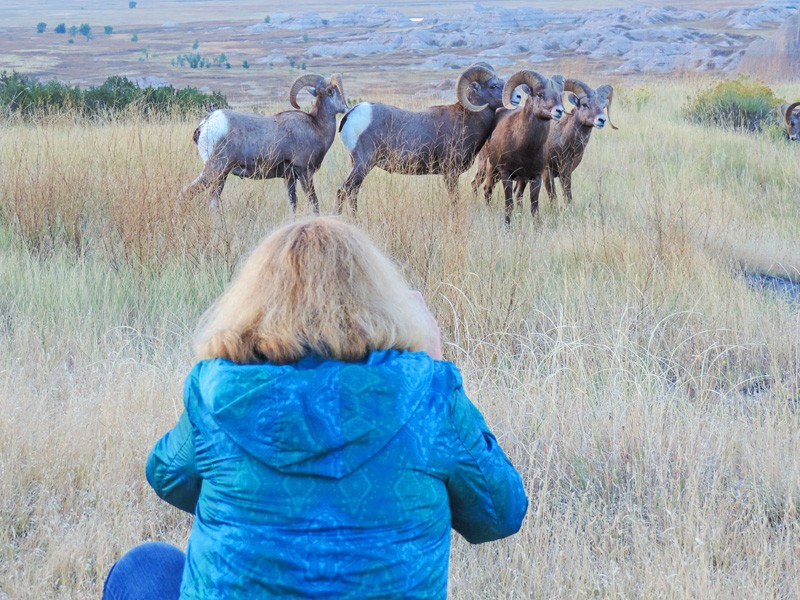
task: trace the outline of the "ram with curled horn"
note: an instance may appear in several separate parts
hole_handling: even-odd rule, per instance
[[[534,216],[538,208],[538,199],[544,165],[544,148],[552,122],[560,120],[564,112],[562,100],[564,80],[559,74],[548,78],[534,71],[524,70],[516,73],[507,80],[503,90],[503,107],[496,112],[494,128],[479,157],[479,173],[476,183],[483,183],[484,195],[488,204],[495,184],[499,181],[503,184],[505,203],[505,225],[509,226],[514,205],[513,185],[516,181],[525,184],[530,183],[531,212]],[[521,89],[529,98],[520,106],[513,105],[512,101],[515,91]]]
[[[543,172],[543,183],[551,204],[556,202],[555,178],[559,178],[565,202],[570,205],[572,198],[572,174],[581,162],[593,130],[603,129],[607,123],[615,130],[619,129],[611,122],[610,111],[614,88],[606,83],[595,90],[581,80],[569,78],[564,81],[564,91],[569,93],[568,100],[576,107],[571,111],[566,113],[562,119],[551,125],[545,145],[545,166]],[[515,187],[515,197],[520,200],[524,192],[525,182],[520,180]]]
[[[364,102],[358,104],[345,115],[340,124],[341,139],[352,159],[353,165],[349,174],[337,191],[337,209],[340,213],[347,199],[353,212],[357,211],[357,196],[367,174],[376,166],[388,172],[417,175],[442,174],[452,204],[456,204],[459,198],[458,177],[470,167],[491,131],[495,110],[502,105],[503,80],[498,78],[491,66],[486,63],[476,63],[468,68],[460,75],[456,84],[457,103],[434,106],[421,111],[411,111],[380,103]]]
[[[782,104],[779,109],[780,117],[789,139],[793,141],[800,139],[800,102],[794,102],[790,104]]]
[[[319,75],[309,74],[298,78],[290,88],[289,102],[295,109],[267,116],[229,110],[216,110],[203,120],[195,131],[194,140],[204,164],[203,169],[199,176],[181,191],[180,197],[181,203],[200,191],[211,188],[211,208],[216,210],[228,174],[255,179],[284,178],[288,189],[290,212],[294,214],[297,202],[296,184],[299,180],[316,214],[320,211],[313,179],[334,139],[336,132],[336,115],[346,111],[346,101],[341,76],[336,74],[327,79]],[[305,87],[315,99],[309,112],[302,111],[297,101],[297,94]]]

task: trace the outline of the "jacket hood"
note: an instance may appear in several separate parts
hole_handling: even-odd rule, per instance
[[[380,451],[414,415],[430,387],[434,366],[433,360],[425,353],[385,350],[372,352],[364,361],[346,362],[309,356],[289,365],[242,365],[223,359],[208,360],[198,374],[199,408],[241,448],[261,462],[282,472],[340,478],[352,472]]]

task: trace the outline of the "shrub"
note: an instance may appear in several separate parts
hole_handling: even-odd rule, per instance
[[[60,23],[55,27],[54,32],[58,34],[65,34],[66,32],[66,28],[65,23]]]
[[[742,77],[721,82],[700,92],[694,99],[690,99],[685,109],[686,116],[693,122],[745,131],[761,131],[764,126],[774,121],[776,109],[780,102],[769,87],[762,83],[754,82]]]
[[[134,33],[131,38],[131,41],[134,42],[138,42],[138,33]]]
[[[81,24],[78,30],[80,34],[84,36],[87,40],[92,39],[93,36],[91,32],[91,27],[89,24],[83,23],[85,24]]]
[[[37,33],[44,33],[44,32],[46,28],[46,23],[44,22],[39,22],[36,27],[37,29]]]
[[[198,114],[206,112],[212,107],[224,108],[228,106],[225,96],[218,92],[206,94],[192,87],[177,89],[171,86],[139,88],[136,84],[125,77],[117,76],[109,77],[102,85],[89,87],[85,91],[54,80],[43,84],[31,77],[14,72],[9,74],[5,70],[0,75],[0,112],[8,116],[17,115],[32,119],[56,113],[69,113],[91,118],[118,115],[132,107],[147,115],[172,114]]]
[[[137,2],[132,0],[128,2],[129,9],[132,9],[136,8],[137,4]]]
[[[244,60],[242,64],[242,68],[247,69],[251,68],[248,60]]]
[[[104,33],[107,35],[109,35],[113,33],[113,26],[106,25],[105,27],[104,25]]]
[[[188,67],[193,69],[202,68],[206,68],[210,66],[210,61],[199,53],[195,52],[193,53],[187,53],[179,55],[172,61],[173,66],[184,67]]]

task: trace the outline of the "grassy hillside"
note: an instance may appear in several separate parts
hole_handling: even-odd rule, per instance
[[[541,198],[541,217],[532,223],[527,204],[516,212],[511,233],[504,231],[500,197],[489,207],[469,192],[471,172],[462,176],[462,203],[452,211],[441,179],[372,173],[362,190],[358,221],[403,267],[410,281],[423,291],[443,327],[446,357],[462,367],[467,392],[485,415],[526,482],[531,504],[521,533],[507,540],[475,548],[455,538],[451,567],[451,598],[742,598],[793,597],[800,592],[800,463],[796,455],[800,428],[800,322],[797,304],[748,285],[743,270],[799,276],[800,222],[796,168],[799,147],[769,134],[754,137],[685,123],[679,111],[693,84],[657,84],[616,90],[613,117],[621,129],[596,131],[573,183],[575,202],[569,209]],[[0,598],[98,598],[105,574],[122,552],[144,539],[163,539],[184,547],[192,519],[158,500],[144,479],[144,461],[153,443],[179,418],[183,378],[194,362],[188,341],[198,317],[221,291],[241,256],[289,214],[283,183],[230,180],[223,195],[223,224],[215,229],[203,198],[181,213],[174,204],[179,189],[198,174],[201,165],[190,139],[195,122],[150,123],[142,120],[87,126],[65,119],[42,124],[0,125],[0,387]],[[329,212],[350,163],[338,139],[316,179],[323,210]],[[778,90],[787,98],[800,95],[799,87]]]

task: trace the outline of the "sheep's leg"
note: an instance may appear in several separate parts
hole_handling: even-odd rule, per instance
[[[505,176],[502,181],[505,199],[505,206],[504,215],[506,228],[510,227],[512,211],[514,207],[513,184],[512,180]]]
[[[524,179],[522,179],[515,182],[514,187],[514,193],[515,201],[521,203],[525,190],[527,183]]]
[[[285,179],[287,187],[289,200],[289,204],[290,214],[293,219],[295,215],[297,203],[296,186],[296,178],[292,173],[287,174]]]
[[[312,206],[312,208],[315,214],[319,214],[319,204],[313,182],[313,174],[305,173],[300,178],[300,182],[304,192],[308,198]]]
[[[455,209],[458,205],[460,201],[460,196],[458,187],[459,173],[445,172],[443,175],[447,191],[450,197],[452,207]]]
[[[484,178],[483,185],[484,197],[487,207],[491,202],[491,198],[493,189],[496,182],[496,172],[487,163],[486,172]]]
[[[212,190],[210,198],[210,208],[214,214],[218,214],[220,201],[220,197],[224,187],[226,180],[226,176],[221,176],[214,181],[212,185]]]
[[[485,182],[486,174],[486,161],[479,162],[478,168],[471,182],[471,186],[473,195],[477,195],[482,183]]]
[[[204,170],[190,183],[181,189],[178,196],[178,205],[183,206],[184,204],[198,193],[208,188],[212,182],[207,175],[206,171]]]
[[[556,201],[557,201],[555,185],[555,177],[553,171],[549,168],[545,168],[543,175],[543,183],[549,199],[552,206],[555,206]],[[564,180],[563,175],[561,178],[561,183],[563,188]]]
[[[357,197],[361,186],[365,178],[371,169],[371,166],[363,163],[357,163],[353,168],[348,176],[341,186],[337,189],[337,199],[336,210],[340,215],[343,209],[344,199],[348,199],[353,215],[357,210]]]
[[[181,190],[178,197],[178,203],[180,207],[184,206],[186,201],[199,192],[204,191],[210,187],[212,188],[212,192],[210,202],[210,207],[213,211],[218,209],[220,196],[230,169],[221,164],[217,163],[207,162],[199,176],[188,185]]]
[[[571,177],[571,173],[562,173],[560,176],[562,191],[567,206],[571,205],[572,200]]]
[[[531,179],[530,184],[530,190],[531,212],[532,216],[535,217],[538,210],[538,202],[540,190],[542,182],[542,175],[538,174]]]

